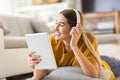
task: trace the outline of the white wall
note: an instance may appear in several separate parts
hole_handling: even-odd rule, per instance
[[[72,8],[82,11],[82,0],[66,0],[68,4],[69,7]]]
[[[95,0],[94,5],[94,9],[92,9],[96,12],[106,12],[109,11],[107,12],[113,11],[117,11],[115,10],[120,11],[120,0]],[[101,6],[102,4],[103,6]],[[104,5],[104,4],[105,4],[106,5]]]
[[[0,14],[7,14],[12,15],[14,13],[14,9],[17,7],[26,6],[30,5],[32,0],[0,0]]]
[[[12,5],[10,4],[12,4],[11,1],[12,0],[0,0],[0,14],[10,14],[11,16],[12,12]]]
[[[32,0],[0,0],[0,14],[10,14],[10,15],[14,14],[16,8],[19,7],[30,6],[32,4]],[[81,0],[66,0],[68,4],[69,7],[77,9],[81,11],[82,11]]]

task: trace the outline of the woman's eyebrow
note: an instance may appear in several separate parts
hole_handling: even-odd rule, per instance
[[[59,23],[65,24],[65,22],[61,22]]]
[[[63,21],[57,23],[62,24],[64,24],[65,26],[66,22],[61,22]],[[56,22],[57,22],[57,21],[56,20]]]

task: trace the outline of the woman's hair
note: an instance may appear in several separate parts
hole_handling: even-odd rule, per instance
[[[74,10],[75,9],[66,9],[62,11],[61,10],[60,14],[64,15],[64,16],[67,20],[71,27],[76,26],[77,22],[77,19],[76,14]],[[79,12],[81,11],[78,11],[80,15],[80,23],[83,27],[83,17],[82,13]]]

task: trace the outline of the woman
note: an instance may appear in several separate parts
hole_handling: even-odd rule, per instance
[[[98,77],[99,71],[98,67],[98,63],[94,55],[93,54],[88,48],[85,43],[83,39],[83,17],[82,15],[78,10],[76,14],[76,10],[70,9],[66,9],[62,11],[61,11],[57,18],[56,22],[55,33],[50,36],[50,39],[52,46],[56,61],[58,67],[65,66],[80,66],[84,74],[89,77],[96,78]],[[29,64],[30,67],[34,67],[37,64],[41,62],[41,59],[39,55],[37,55],[31,56],[35,53],[30,51],[28,60]],[[46,69],[47,70],[34,70],[34,80],[37,80],[41,79],[47,75],[50,71]],[[85,33],[89,39],[92,44],[92,45],[97,53],[98,53],[98,51],[97,41],[93,34],[89,33]],[[76,27],[77,22],[78,24],[77,17],[78,19],[77,13],[79,14],[80,20],[79,24],[80,23],[78,27]],[[99,57],[100,57],[99,54],[96,55]],[[105,63],[105,65],[110,66]]]

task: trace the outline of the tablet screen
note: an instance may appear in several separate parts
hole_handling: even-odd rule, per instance
[[[35,69],[53,69],[57,68],[56,62],[54,56],[52,48],[49,40],[48,33],[35,33],[33,34],[26,34],[25,36],[27,43],[29,51],[35,51],[36,53],[36,54],[40,55],[40,57],[42,60],[40,63],[35,66]]]

